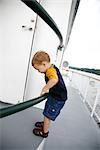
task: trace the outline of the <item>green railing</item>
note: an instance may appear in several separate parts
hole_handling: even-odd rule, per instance
[[[22,103],[21,103],[14,105],[13,105],[3,108],[0,109],[0,118],[2,118],[10,115],[23,110],[28,108],[41,102],[47,98],[48,97],[48,93],[47,93],[42,96],[29,100]]]
[[[60,41],[60,43],[58,47],[58,49],[62,49],[63,45],[63,39],[62,35],[57,26],[55,22],[43,7],[35,0],[20,0],[24,3],[36,13],[51,27],[58,37]],[[10,115],[23,110],[28,108],[34,105],[39,103],[48,97],[48,94],[47,93],[42,96],[32,99],[28,101],[25,101],[25,102],[14,105],[4,108],[0,109],[0,118],[2,118]]]
[[[63,44],[63,39],[62,35],[57,26],[55,22],[43,7],[35,0],[20,0],[23,2],[36,13],[51,27],[57,35],[60,41],[59,48],[58,46],[59,49],[62,48]]]

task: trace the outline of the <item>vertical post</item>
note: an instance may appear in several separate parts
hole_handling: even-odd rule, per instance
[[[97,93],[93,107],[91,115],[92,118],[94,113],[94,112],[97,105],[98,100],[100,95],[100,88],[99,86]]]
[[[83,102],[85,103],[88,90],[89,86],[90,78],[89,76],[89,79],[87,83],[85,92]]]
[[[72,83],[73,75],[73,71],[69,69],[70,74],[69,77],[69,78]]]

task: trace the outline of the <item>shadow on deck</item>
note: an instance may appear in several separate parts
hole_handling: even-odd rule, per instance
[[[26,110],[1,119],[0,122],[0,149],[3,150],[12,150],[10,149],[17,150],[24,150],[22,149],[31,150],[35,150],[41,144],[39,143],[43,143],[41,148],[38,148],[38,150],[42,150],[40,149],[47,150],[76,150],[99,150],[100,148],[100,130],[94,120],[90,116],[88,111],[86,107],[81,100],[79,95],[77,91],[71,87],[68,87],[68,100],[61,113],[54,123],[53,121],[50,128],[49,138],[43,140],[41,137],[38,137],[32,134],[32,130],[34,126],[33,124],[37,121],[42,120],[43,118],[42,114],[42,110],[34,107],[32,107]]]

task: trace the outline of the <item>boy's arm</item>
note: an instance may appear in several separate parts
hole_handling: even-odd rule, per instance
[[[57,84],[58,80],[59,79],[51,78],[53,79],[49,79],[49,81],[47,83],[43,88],[41,92],[41,96],[42,95],[47,92],[48,92],[50,88],[51,88],[55,85]]]

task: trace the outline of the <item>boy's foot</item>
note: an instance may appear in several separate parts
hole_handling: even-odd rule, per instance
[[[43,121],[41,122],[36,122],[35,125],[36,127],[43,128],[44,121],[43,123]]]
[[[36,128],[35,129],[34,127],[33,132],[36,136],[44,137],[42,138],[47,138],[49,133],[49,131],[46,133],[44,133],[42,129]]]

